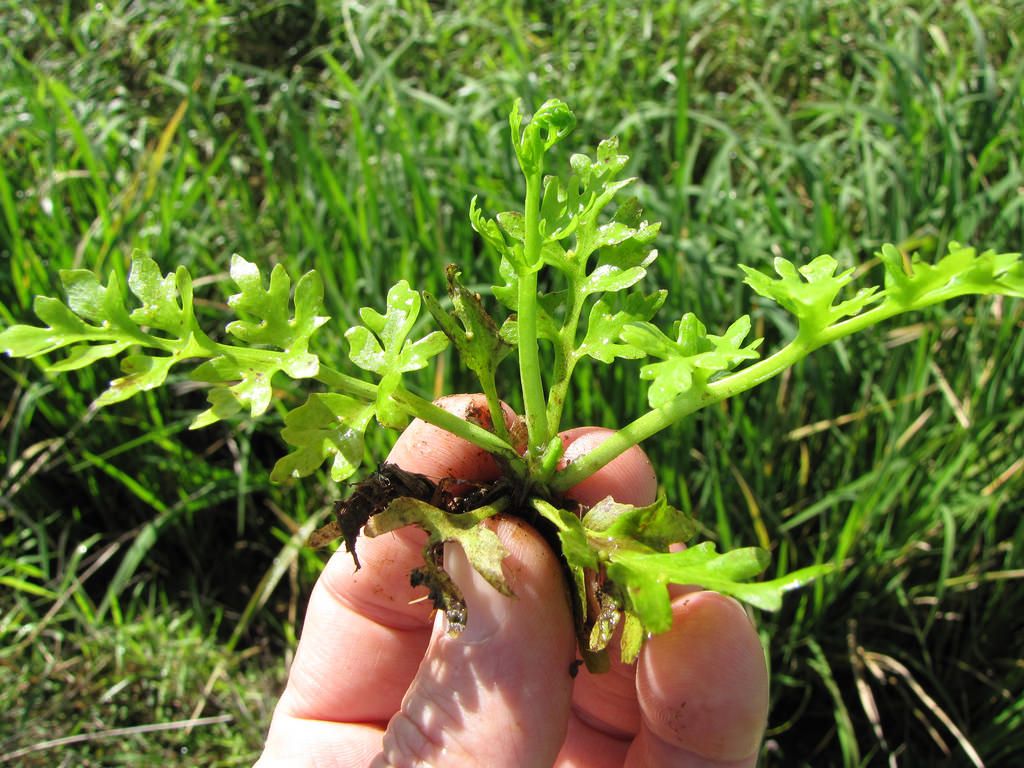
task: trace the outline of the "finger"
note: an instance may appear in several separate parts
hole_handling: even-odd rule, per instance
[[[275,717],[271,724],[266,746],[254,768],[309,768],[313,766],[367,766],[380,749],[383,728],[377,725],[358,723],[341,723],[316,720],[294,720],[282,717]]]
[[[501,470],[494,458],[482,448],[416,418],[399,438],[389,456],[388,461],[397,464],[405,469],[423,474],[433,479],[450,478],[480,481],[496,480],[501,474]],[[492,423],[485,396],[460,394],[438,399],[435,404],[462,418],[489,429]],[[506,424],[511,428],[516,420],[515,413],[502,402]]]
[[[641,654],[637,675],[637,691],[642,715],[640,733],[630,749],[626,766],[678,766],[682,768],[701,766],[735,767],[755,765],[768,711],[768,675],[761,646],[753,624],[736,601],[713,592],[701,591],[676,599],[673,604],[673,628],[648,640]]]
[[[278,711],[284,716],[300,719],[360,722],[386,722],[397,710],[430,640],[432,605],[421,599],[427,591],[409,586],[409,573],[421,564],[426,535],[416,528],[407,528],[373,539],[359,537],[356,549],[363,567],[357,571],[349,554],[339,549],[327,564],[312,593],[301,638]],[[499,469],[490,455],[451,434],[416,420],[399,438],[387,460],[409,470],[435,478],[455,473],[466,480],[484,480],[496,477]],[[447,397],[437,404],[460,416],[473,412],[479,420],[480,395]]]
[[[619,660],[617,640],[610,643],[611,670],[595,676],[581,669],[572,704],[582,725],[569,731],[578,735],[567,742],[560,765],[589,765],[609,753],[629,747],[629,764],[640,766],[735,766],[754,765],[767,714],[768,678],[760,644],[754,626],[737,603],[712,592],[696,592],[694,587],[672,586],[674,621],[672,630],[647,642],[638,665],[626,665]],[[568,493],[582,503],[592,504],[609,495],[618,500],[640,506],[653,502],[656,494],[656,477],[648,459],[636,446]],[[610,430],[583,428],[566,433],[564,461],[570,462],[590,451],[607,438]],[[679,736],[670,726],[685,723],[688,710],[693,721]],[[602,737],[619,740],[602,744]],[[731,674],[719,674],[724,666]]]
[[[502,566],[515,597],[504,597],[477,574],[458,545],[446,545],[444,566],[464,595],[468,613],[467,629],[453,637],[445,631],[443,615],[439,614],[429,648],[399,712],[388,726],[383,751],[373,766],[430,765],[486,766],[490,768],[551,765],[565,737],[572,684],[570,667],[575,655],[573,623],[559,562],[538,533],[520,519],[508,517],[491,523],[508,552]]]
[[[403,531],[376,539],[360,539],[356,546],[363,567],[357,572],[348,553],[338,550],[325,567],[311,595],[301,636],[287,684],[276,714],[302,720],[365,722],[386,722],[400,704],[401,698],[429,641],[431,619],[429,603],[412,601],[424,590],[413,590],[409,584],[408,572],[422,561],[422,547],[426,536],[417,531]]]

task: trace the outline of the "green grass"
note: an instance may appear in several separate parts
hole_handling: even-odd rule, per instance
[[[846,265],[867,264],[884,240],[935,254],[950,240],[1020,251],[1024,229],[1024,66],[1021,3],[652,2],[536,4],[485,2],[445,9],[424,2],[365,2],[347,14],[316,2],[5,3],[0,48],[0,323],[29,320],[32,295],[56,293],[58,268],[125,269],[135,249],[201,274],[225,276],[229,254],[323,274],[333,322],[320,332],[321,354],[341,366],[342,333],[363,303],[379,306],[395,278],[437,291],[447,262],[460,263],[468,281],[485,286],[494,261],[467,225],[468,200],[475,193],[489,211],[510,208],[521,193],[503,121],[513,99],[564,98],[580,118],[572,149],[619,134],[651,218],[664,221],[660,260],[648,282],[673,288],[665,317],[695,310],[714,332],[749,306],[768,345],[785,335],[784,318],[752,300],[735,265],[831,253]],[[790,599],[781,615],[760,617],[772,664],[774,700],[764,765],[936,764],[969,765],[968,748],[993,767],[1024,751],[1024,674],[1013,639],[1024,633],[1022,502],[1024,323],[1021,302],[985,300],[945,307],[817,355],[744,401],[726,403],[647,445],[671,500],[694,511],[723,546],[770,543],[778,569],[837,559],[844,570]],[[66,735],[84,740],[16,757],[20,764],[145,764],[175,758],[211,765],[248,763],[257,752],[320,556],[295,546],[341,491],[323,478],[287,489],[270,485],[266,474],[280,451],[276,416],[190,434],[184,428],[205,397],[181,384],[95,414],[87,407],[114,372],[111,367],[48,380],[32,364],[2,359],[0,363],[0,676],[0,759]],[[635,365],[582,374],[567,411],[576,423],[620,424],[641,412]],[[202,702],[201,716],[233,719],[191,729],[98,738],[107,731],[189,719]],[[424,395],[470,387],[470,378],[448,361],[418,381]],[[214,280],[201,287],[202,309],[213,327],[229,288]],[[386,450],[386,435],[369,446],[376,458]]]

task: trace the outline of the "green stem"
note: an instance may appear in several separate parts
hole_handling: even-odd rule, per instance
[[[511,444],[511,437],[505,422],[504,411],[497,390],[494,373],[491,369],[488,375],[479,375],[478,378],[487,401],[495,434],[505,442]]]
[[[543,386],[539,356],[537,324],[537,270],[540,260],[542,241],[539,229],[540,197],[543,169],[541,165],[535,172],[527,177],[527,188],[525,204],[525,243],[524,255],[525,267],[518,276],[518,348],[520,373],[528,435],[528,458],[537,458],[548,442],[546,411],[546,399]]]
[[[411,415],[464,439],[505,460],[517,475],[525,476],[525,466],[521,458],[508,441],[500,436],[457,416],[425,399],[400,388],[394,393],[394,399]],[[321,365],[317,379],[335,391],[368,401],[373,401],[377,396],[377,386]],[[503,417],[501,421],[504,428]]]
[[[377,393],[377,386],[370,383],[337,371],[321,363],[316,379],[329,387],[334,391],[368,401],[376,401]]]
[[[394,399],[413,416],[464,439],[505,460],[515,474],[521,477],[526,475],[525,465],[522,459],[510,444],[495,434],[436,405],[405,390],[400,389],[394,394]]]
[[[552,383],[549,394],[547,409],[547,420],[549,435],[557,434],[560,426],[561,418],[575,361],[572,355],[556,354]]]
[[[633,446],[681,420],[692,413],[742,391],[758,385],[789,367],[810,352],[805,346],[795,340],[775,354],[739,372],[708,385],[699,391],[685,393],[666,404],[645,414],[619,430],[589,453],[558,474],[550,485],[554,491],[562,492],[577,484]]]
[[[555,353],[555,361],[551,387],[548,395],[547,413],[548,435],[555,435],[559,430],[569,386],[575,365],[578,359],[575,353],[577,348],[576,339],[579,320],[583,307],[583,302],[577,289],[576,281],[570,277],[568,293],[572,298],[572,305],[567,313],[566,320],[560,331]]]

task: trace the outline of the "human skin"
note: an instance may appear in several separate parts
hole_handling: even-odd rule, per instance
[[[674,592],[672,629],[647,640],[637,662],[628,666],[613,656],[609,673],[569,675],[576,649],[572,615],[557,557],[529,525],[512,516],[487,521],[509,552],[502,566],[515,597],[503,597],[474,572],[458,544],[445,545],[445,567],[466,598],[468,627],[455,637],[447,633],[444,618],[409,584],[408,575],[422,560],[423,532],[409,528],[372,539],[361,537],[356,547],[363,567],[356,572],[350,555],[340,550],[332,557],[314,588],[289,680],[276,709],[258,768],[358,766],[494,768],[635,768],[737,768],[755,766],[768,712],[768,679],[762,650],[751,620],[737,603],[716,593],[679,588]],[[398,440],[387,461],[428,476],[483,481],[494,479],[499,471],[492,457],[468,443],[423,422],[414,422]],[[633,504],[653,502],[658,484],[643,450],[634,447],[568,494],[587,504],[609,495]],[[568,459],[592,449],[608,432],[591,427],[563,434]],[[438,402],[459,416],[480,405],[477,396],[459,395]]]

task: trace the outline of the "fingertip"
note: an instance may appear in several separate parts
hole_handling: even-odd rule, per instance
[[[657,477],[653,466],[643,449],[634,445],[566,493],[568,497],[585,505],[592,506],[605,497],[610,496],[620,503],[643,506],[653,503],[657,497],[658,488]],[[560,433],[564,448],[560,469],[565,467],[589,453],[615,433],[614,430],[598,427],[579,427]]]
[[[409,584],[408,571],[422,560],[421,550],[425,536],[420,530],[405,529],[374,539],[361,538],[357,545],[364,566],[357,571],[348,552],[335,551],[314,587],[304,619],[296,656],[289,672],[288,685],[279,705],[280,714],[298,721],[384,721],[397,709],[429,641],[431,624],[430,605],[414,599],[420,593]]]
[[[754,626],[738,602],[714,592],[702,591],[676,599],[673,604],[673,626],[669,631],[650,638],[643,649],[637,675],[637,690],[645,729],[668,747],[722,762],[742,760],[757,752],[765,728],[768,708],[768,675],[762,647]]]
[[[389,455],[387,461],[398,465],[408,471],[425,475],[433,479],[452,478],[474,481],[491,481],[501,476],[501,470],[494,457],[482,448],[420,419],[414,419],[398,438]],[[435,404],[455,415],[490,430],[493,424],[486,398],[483,394],[458,394],[439,398]],[[514,424],[517,418],[511,408],[502,403],[506,425]]]

